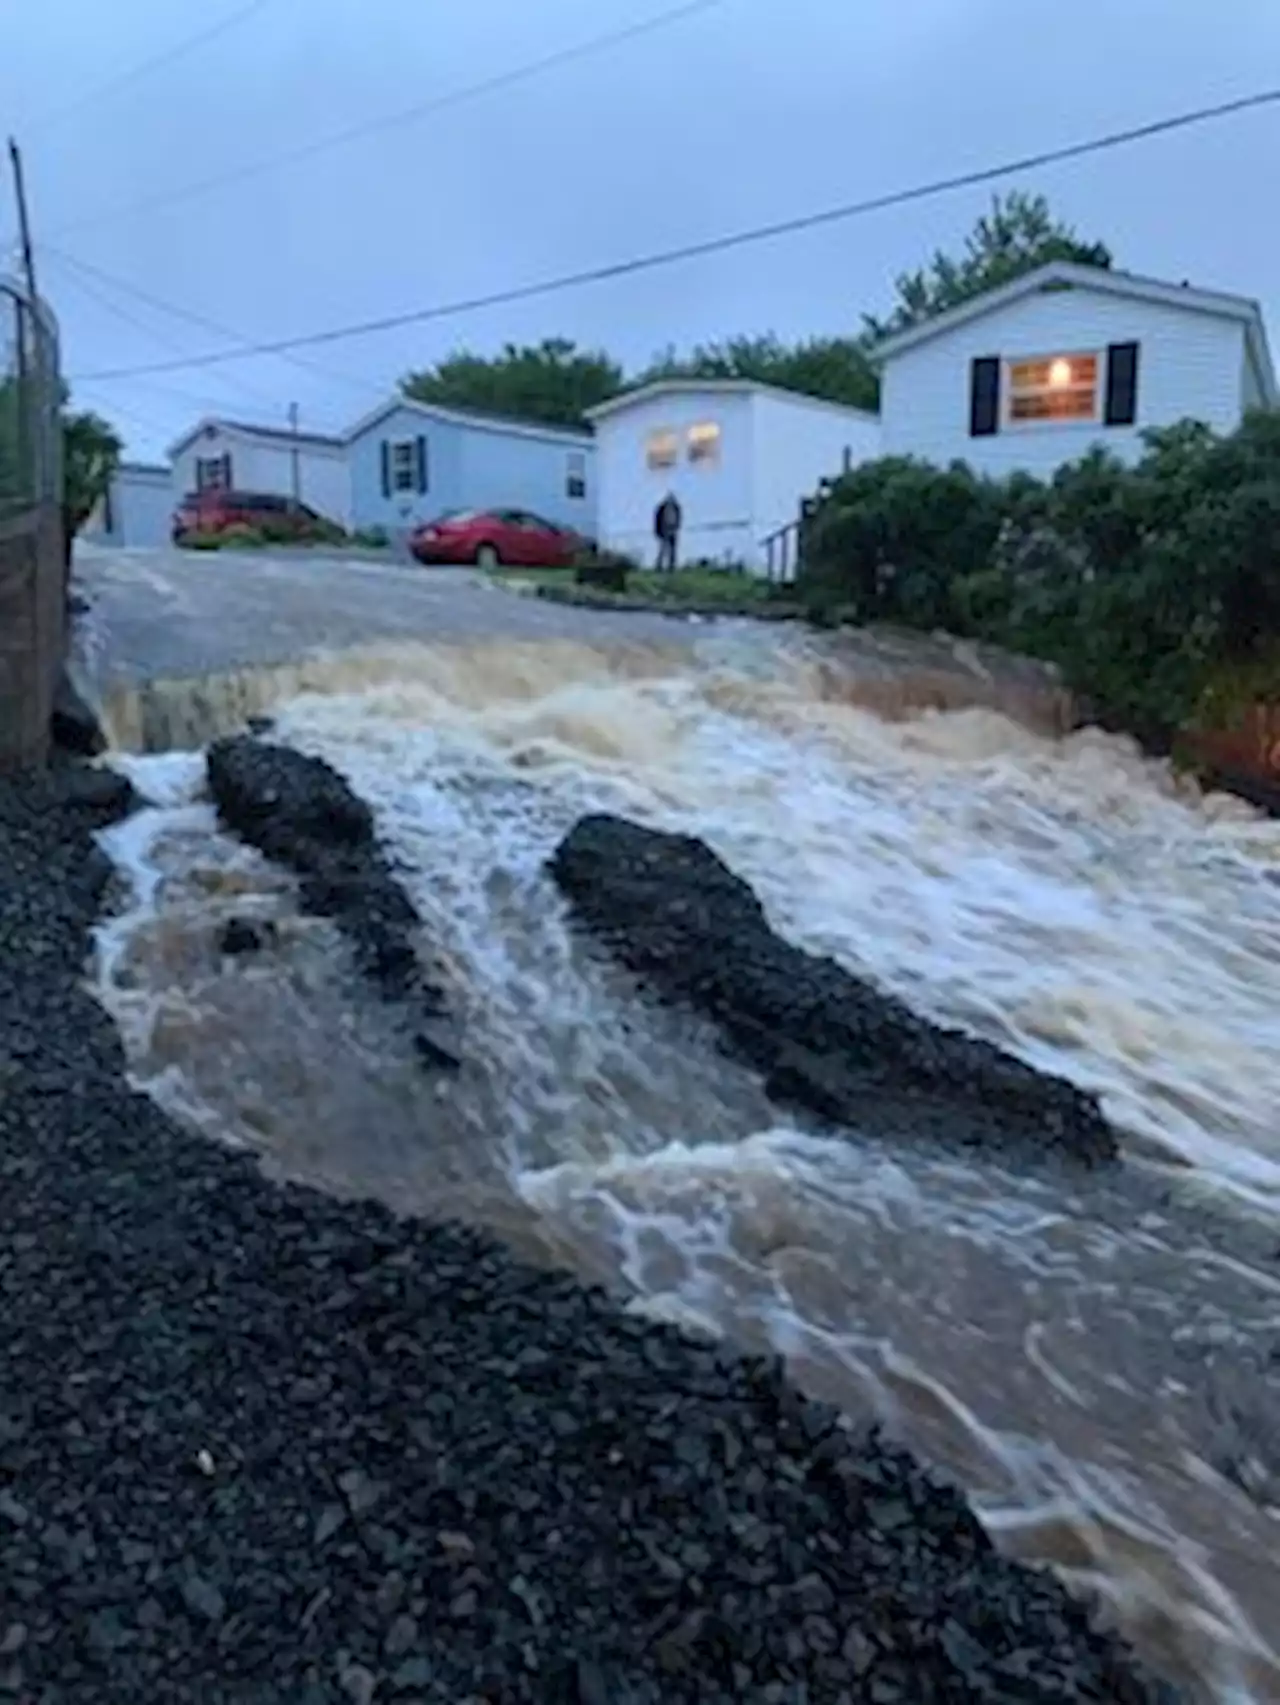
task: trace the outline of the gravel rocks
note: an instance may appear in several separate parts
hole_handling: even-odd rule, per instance
[[[1116,1155],[1117,1141],[1094,1098],[1005,1054],[991,1045],[933,1024],[831,960],[804,952],[774,933],[754,892],[703,842],[600,813],[579,820],[550,860],[550,872],[586,929],[662,999],[684,1003],[718,1022],[727,1041],[742,1058],[765,1074],[768,1093],[832,1122],[887,1136],[925,1136],[944,1143],[1058,1154],[1092,1163]]]
[[[570,1705],[828,1705],[1096,1701],[1133,1705],[1169,1701],[1056,1582],[998,1557],[960,1498],[880,1438],[850,1432],[829,1409],[799,1399],[771,1365],[734,1361],[624,1315],[603,1295],[519,1264],[477,1233],[399,1222],[381,1208],[268,1185],[251,1159],[174,1128],[150,1101],[128,1089],[114,1027],[82,985],[82,960],[108,871],[89,835],[129,803],[125,783],[71,776],[0,791],[0,1697],[47,1705],[466,1705]]]
[[[429,1069],[450,1070],[460,1065],[451,1039],[440,1034],[446,999],[441,984],[429,975],[418,950],[421,922],[377,842],[371,810],[326,761],[248,735],[215,741],[207,755],[208,786],[223,821],[241,839],[300,876],[302,905],[311,913],[333,920],[353,945],[360,968],[388,999],[408,1005],[430,1021],[415,1037],[420,1059]]]

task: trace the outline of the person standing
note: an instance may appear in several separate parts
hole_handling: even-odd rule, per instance
[[[678,552],[678,539],[682,521],[682,513],[678,501],[673,493],[669,491],[659,504],[655,512],[654,521],[655,534],[658,541],[657,568],[658,572],[674,572],[677,566]]]

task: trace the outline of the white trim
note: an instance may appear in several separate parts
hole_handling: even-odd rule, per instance
[[[1056,261],[952,308],[900,333],[885,338],[871,350],[871,359],[879,365],[910,349],[1033,294],[1060,289],[1078,289],[1224,317],[1261,326],[1261,308],[1256,300],[1226,293],[1207,291],[1107,269]]]
[[[584,412],[585,418],[592,422],[610,417],[634,406],[664,396],[738,395],[771,397],[794,405],[803,405],[878,425],[880,417],[877,413],[815,397],[787,388],[747,379],[673,379],[655,379],[643,385],[624,391]]]
[[[172,462],[210,429],[241,444],[251,445],[265,443],[333,457],[345,456],[346,442],[343,438],[303,432],[295,435],[288,427],[260,426],[247,422],[232,422],[219,417],[205,416],[168,447],[166,453]]]
[[[1047,428],[1061,428],[1071,426],[1099,426],[1104,424],[1104,396],[1107,383],[1107,350],[1076,348],[1026,354],[1005,355],[1001,357],[1002,367],[1000,385],[1000,431],[1019,433]],[[1012,412],[1013,394],[1012,367],[1032,362],[1062,359],[1073,360],[1091,356],[1095,362],[1092,411],[1087,415],[1050,416],[1015,419]],[[1083,384],[1069,388],[1083,390]]]
[[[472,428],[478,430],[559,443],[567,447],[590,448],[592,441],[590,433],[535,423],[520,422],[497,417],[483,416],[422,403],[414,399],[402,396],[388,401],[358,420],[343,436],[345,446],[366,435],[396,412],[404,410],[423,420]]]
[[[121,461],[114,472],[117,479],[133,479],[168,484],[172,477],[172,469],[166,464],[156,464],[125,461]]]

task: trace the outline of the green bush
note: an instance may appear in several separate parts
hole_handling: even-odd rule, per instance
[[[233,524],[221,530],[217,537],[220,548],[233,549],[255,549],[275,541],[267,530],[253,527],[246,524]]]
[[[182,542],[182,548],[204,552],[215,552],[221,547],[221,536],[212,532],[202,532],[188,535]]]
[[[827,612],[846,603],[860,618],[955,631],[1052,660],[1098,718],[1161,744],[1223,702],[1222,680],[1271,683],[1280,692],[1280,416],[1258,413],[1224,437],[1193,421],[1146,434],[1144,454],[1132,467],[1096,450],[1042,481],[1023,475],[993,481],[958,463],[943,470],[909,458],[885,458],[856,468],[832,484],[806,525],[804,567],[795,594],[809,610]]]
[[[944,470],[912,457],[889,457],[860,465],[831,484],[806,527],[802,599],[812,605],[839,604],[854,607],[865,619],[894,620],[927,627],[953,625],[956,614],[952,592],[956,580],[979,570],[991,560],[1003,516],[994,486],[958,462]]]
[[[384,549],[389,547],[390,538],[386,529],[381,526],[358,528],[352,536],[351,542],[360,548],[373,549]]]

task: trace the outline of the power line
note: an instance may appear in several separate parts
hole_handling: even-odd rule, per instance
[[[51,259],[59,265],[83,295],[127,325],[178,354],[182,353],[181,346],[151,323],[111,299],[104,290],[94,285],[90,277],[80,275],[88,271],[58,250],[42,244],[41,253],[46,260]],[[229,375],[225,381],[259,402],[268,400],[264,393],[235,376]],[[202,400],[202,406],[208,406],[209,398]]]
[[[162,192],[57,228],[54,236],[70,234],[108,222],[116,223],[144,212],[155,211],[312,158],[320,154],[407,124],[530,80],[545,73],[670,27],[721,6],[726,0],[683,0],[682,4],[628,26],[607,31],[514,68],[390,114],[384,114],[270,157],[223,171],[174,190]]]
[[[125,318],[123,311],[100,294],[88,291],[88,280],[94,280],[127,296],[154,310],[231,340],[245,351],[257,354],[253,341],[225,324],[206,315],[172,303],[54,245],[43,243],[39,249],[79,276],[80,286]],[[329,380],[335,380],[367,394],[385,395],[386,388],[298,356],[284,353],[278,359],[301,370]],[[128,316],[134,324],[141,326],[141,322]],[[228,359],[234,355],[235,351],[227,351]]]
[[[97,101],[173,63],[261,14],[275,0],[249,0],[249,3],[149,58],[129,67],[87,91],[63,107],[46,114],[25,128],[27,135],[63,121]]]
[[[1280,102],[1280,86],[1251,95],[1195,109],[994,165],[702,241],[459,300],[311,333],[260,343],[240,353],[211,352],[187,361],[105,371],[87,376],[96,381],[217,364],[247,355],[274,355],[375,334],[529,300],[795,234],[1090,155]]]
[[[104,418],[116,418],[162,443],[170,442],[174,435],[171,429],[167,429],[146,415],[140,414],[132,408],[103,400],[95,404],[94,399],[88,398],[89,405],[93,412],[102,414]]]

